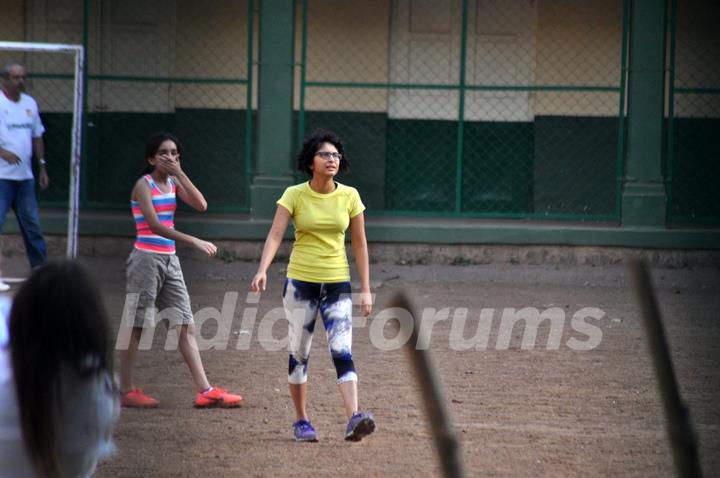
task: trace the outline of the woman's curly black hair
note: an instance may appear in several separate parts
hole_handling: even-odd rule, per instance
[[[314,157],[323,143],[329,143],[333,145],[342,156],[338,168],[338,172],[345,172],[349,170],[350,164],[344,152],[344,146],[339,136],[333,132],[325,129],[316,129],[304,140],[302,148],[296,157],[297,165],[297,169],[306,173],[311,176],[313,173],[311,167],[313,163]]]

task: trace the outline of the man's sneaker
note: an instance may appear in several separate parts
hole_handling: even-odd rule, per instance
[[[137,388],[132,390],[121,396],[121,405],[125,408],[156,408],[159,403],[157,400],[143,393],[142,389]]]
[[[317,442],[317,435],[315,430],[311,423],[304,419],[296,421],[293,425],[293,430],[294,438],[296,442]]]
[[[0,281],[0,292],[4,292],[9,290],[10,289],[10,285],[1,280]]]
[[[203,392],[198,392],[195,399],[194,404],[196,408],[209,408],[213,407],[230,408],[235,408],[240,406],[243,399],[241,395],[230,394],[225,389],[218,387],[212,387],[209,391]]]
[[[373,433],[376,427],[372,414],[364,412],[355,412],[349,420],[347,426],[345,436],[345,440],[352,441],[359,441],[364,437]]]

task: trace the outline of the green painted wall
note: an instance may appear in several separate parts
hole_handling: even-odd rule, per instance
[[[534,166],[533,170],[534,210],[537,214],[550,213],[567,213],[579,215],[610,215],[614,213],[617,188],[616,178],[618,118],[596,117],[581,117],[541,116],[535,118],[534,129]]]
[[[216,207],[227,207],[241,209],[249,208],[249,193],[245,179],[245,141],[254,141],[245,137],[246,110],[230,110],[210,109],[206,110],[188,109],[177,109],[174,117],[175,125],[174,130],[184,145],[184,167],[197,186],[202,191],[209,203]]]
[[[501,122],[466,122],[463,171],[463,213],[522,213],[541,218],[544,213],[611,215],[615,209],[617,128],[616,118],[537,117],[533,123]],[[179,109],[173,114],[95,113],[89,115],[88,158],[84,165],[84,206],[126,209],[130,189],[144,169],[144,142],[152,131],[167,130],[175,132],[184,144],[183,166],[207,198],[212,209],[241,211],[249,206],[244,175],[245,110],[201,110]],[[336,130],[345,140],[352,170],[338,179],[359,189],[370,212],[390,211],[453,212],[454,200],[456,122],[421,120],[392,120],[382,113],[306,112],[306,132],[320,126]],[[674,136],[671,220],[680,223],[698,221],[720,222],[720,142],[720,119],[675,119]],[[43,116],[52,187],[38,194],[44,205],[63,207],[67,202],[71,115],[46,112]]]
[[[533,173],[536,148],[534,130],[537,124],[526,122],[466,122],[464,126],[464,153],[463,158],[462,211],[467,212],[485,212],[518,213],[533,212]]]
[[[457,130],[457,123],[450,121],[428,120],[389,120],[387,132],[387,180],[385,186],[386,206],[389,210],[412,211],[440,211],[449,212],[454,210],[455,178],[455,157]]]
[[[215,210],[226,208],[239,211],[247,208],[248,202],[245,178],[244,153],[245,110],[195,109],[177,109],[174,114],[150,113],[92,113],[88,115],[87,142],[87,158],[83,166],[83,205],[104,208],[127,208],[130,190],[145,168],[144,149],[145,141],[154,131],[170,131],[177,135],[183,145],[182,163],[185,170]],[[47,113],[42,116],[47,130],[45,138],[52,185],[47,191],[39,193],[39,199],[46,205],[64,206],[68,199],[70,136],[71,118],[69,114]]]
[[[45,204],[66,207],[69,195],[69,163],[71,147],[71,139],[72,115],[63,113],[42,113],[42,120],[46,130],[44,137],[46,149],[45,154],[47,161],[47,170],[51,181],[49,189],[43,191],[38,189],[38,200]],[[33,167],[38,166],[34,161]]]
[[[127,208],[133,184],[143,172],[146,163],[143,157],[145,141],[153,132],[168,130],[173,131],[172,125],[173,116],[169,114],[119,113],[92,113],[87,116],[92,127],[86,128],[87,140],[87,158],[85,162],[86,173],[84,177],[85,200],[90,203],[103,206],[108,203],[115,207]]]
[[[720,119],[674,118],[674,130],[671,172],[672,178],[670,186],[669,220],[674,223],[705,223],[720,224]]]

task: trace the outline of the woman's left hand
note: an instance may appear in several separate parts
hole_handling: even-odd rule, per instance
[[[365,292],[359,292],[359,305],[362,315],[367,317],[370,313],[372,309],[372,294],[369,291]]]

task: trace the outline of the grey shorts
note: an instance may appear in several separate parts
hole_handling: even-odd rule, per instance
[[[133,322],[133,327],[155,327],[162,319],[168,319],[169,327],[175,327],[193,323],[193,316],[189,297],[178,257],[174,254],[159,254],[133,249],[127,260],[126,277],[126,305],[136,305]]]

